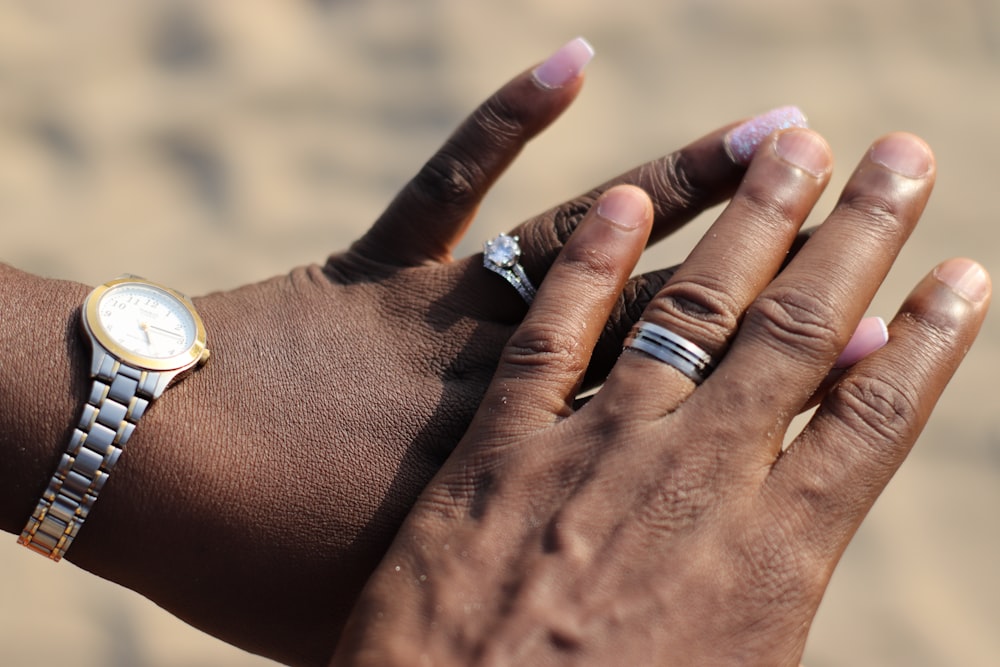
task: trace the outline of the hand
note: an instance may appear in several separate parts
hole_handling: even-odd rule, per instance
[[[519,75],[480,107],[387,209],[369,233],[345,253],[265,282],[195,300],[209,333],[210,363],[175,387],[149,410],[67,556],[79,566],[136,590],[196,626],[244,648],[292,663],[325,663],[356,596],[416,498],[464,432],[497,364],[501,349],[527,309],[512,287],[482,267],[480,256],[452,262],[451,252],[487,190],[526,143],[567,107],[582,86],[580,44],[573,43],[536,72]],[[58,462],[89,388],[77,313],[88,287],[44,279],[1,267],[0,296],[5,306],[0,335],[5,350],[0,371],[0,452],[0,513],[3,530],[19,533]],[[654,193],[656,237],[662,236],[734,191],[756,144],[786,116],[766,116],[732,133],[724,128],[661,160],[647,164],[612,181],[633,183]],[[514,228],[526,250],[522,263],[536,286],[603,185]],[[599,381],[616,358],[625,332],[668,273],[639,277],[623,290],[591,372]]]
[[[578,411],[573,406],[591,350],[650,229],[652,209],[642,192],[625,187],[606,192],[563,250],[526,318],[505,349],[500,367],[465,438],[419,500],[355,609],[333,664],[343,665],[449,665],[797,665],[808,630],[833,568],[867,511],[909,451],[984,319],[990,288],[985,270],[967,259],[942,263],[915,288],[890,326],[890,343],[842,374],[823,396],[810,424],[782,450],[790,420],[817,391],[924,208],[935,174],[931,152],[910,135],[890,135],[877,142],[852,176],[836,208],[783,271],[778,272],[792,238],[827,181],[831,161],[825,143],[809,130],[791,129],[761,149],[729,207],[642,315],[708,350],[719,366],[699,387],[673,367],[635,350],[624,352],[601,390]]]

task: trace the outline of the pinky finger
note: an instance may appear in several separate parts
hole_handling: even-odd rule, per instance
[[[952,259],[941,264],[915,288],[889,327],[890,342],[882,349],[851,367],[825,396],[812,420],[773,468],[767,483],[784,512],[798,513],[797,521],[789,522],[805,531],[796,542],[818,554],[840,553],[916,441],[941,394],[974,341],[985,318],[991,294],[990,277],[980,265],[968,259]]]

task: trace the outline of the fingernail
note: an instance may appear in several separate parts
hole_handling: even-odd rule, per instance
[[[870,154],[871,160],[907,178],[916,179],[926,176],[930,171],[933,159],[931,151],[924,142],[910,135],[900,133],[887,136],[873,145]]]
[[[595,53],[593,48],[583,37],[578,37],[566,44],[553,54],[533,71],[533,76],[536,82],[544,88],[555,89],[561,87],[580,75]]]
[[[869,317],[861,320],[851,338],[835,362],[833,368],[846,368],[856,363],[884,346],[888,341],[888,332],[885,322],[879,317]]]
[[[958,258],[944,262],[936,267],[933,273],[936,278],[967,300],[973,303],[982,303],[990,293],[991,281],[987,272],[981,265],[969,259]]]
[[[775,151],[778,156],[787,162],[817,177],[821,176],[826,173],[830,164],[828,146],[816,133],[801,129],[796,129],[780,133],[775,143]]]
[[[731,130],[725,137],[724,143],[727,153],[736,164],[747,166],[762,142],[775,131],[792,127],[808,127],[807,120],[801,109],[794,106],[786,106],[774,109],[755,118]]]
[[[624,230],[632,230],[641,226],[649,215],[651,206],[648,196],[640,188],[630,187],[619,187],[608,192],[598,201],[596,214]]]

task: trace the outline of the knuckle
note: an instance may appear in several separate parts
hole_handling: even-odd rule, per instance
[[[442,149],[427,162],[414,178],[411,189],[415,196],[427,203],[452,209],[463,209],[477,201],[480,195],[479,185],[484,179],[482,171],[474,161],[465,159],[451,150]]]
[[[651,301],[647,314],[656,313],[667,317],[672,322],[681,321],[686,326],[697,330],[706,343],[720,345],[731,336],[738,326],[740,310],[739,306],[725,288],[706,277],[698,280],[683,280],[670,283]]]
[[[758,298],[747,313],[746,326],[782,346],[795,348],[798,353],[808,355],[811,359],[824,362],[836,356],[839,335],[831,323],[837,321],[837,312],[822,299],[797,288],[773,288]]]
[[[554,327],[522,326],[512,335],[503,353],[502,363],[520,369],[526,373],[536,370],[544,370],[544,375],[554,379],[565,374],[580,374],[585,370],[586,364],[580,350],[580,344],[575,335]]]
[[[900,220],[901,213],[899,204],[891,199],[875,195],[869,192],[855,192],[845,194],[840,203],[839,208],[853,218],[862,222],[864,230],[873,237],[886,240],[891,239],[899,235],[903,229]]]
[[[794,223],[794,203],[787,198],[775,195],[781,190],[771,187],[749,187],[741,191],[739,202],[742,215],[757,226],[776,227],[786,227]]]
[[[411,183],[411,190],[416,197],[430,204],[462,210],[477,202],[489,181],[486,165],[496,161],[497,157],[508,154],[519,149],[526,139],[524,112],[498,93],[479,107],[451,140],[426,163]],[[476,160],[475,155],[486,156]]]
[[[557,247],[563,247],[596,201],[598,194],[589,194],[568,202],[556,208],[553,214],[551,229],[554,234]]]
[[[623,338],[628,331],[641,317],[648,305],[661,290],[674,273],[674,269],[666,269],[652,273],[638,276],[629,281],[618,298],[606,327],[609,332]]]
[[[524,258],[525,263],[532,265],[529,273],[540,278],[544,276],[596,200],[596,194],[583,196],[563,204],[518,230],[523,242],[521,246],[532,249],[530,256]]]
[[[637,314],[661,291],[676,272],[676,267],[669,268],[638,276],[627,284],[623,297],[640,309]]]
[[[904,443],[913,438],[920,412],[919,407],[912,397],[917,394],[883,379],[862,375],[847,375],[832,390],[828,405],[834,416],[860,436],[861,442],[869,444],[874,458],[885,457],[885,450],[877,445],[885,442]]]
[[[706,194],[694,184],[681,153],[672,153],[642,168],[641,182],[648,183],[649,192],[655,207],[657,215],[666,215],[686,210],[704,199]]]
[[[582,282],[581,288],[585,289],[590,286],[604,286],[617,283],[619,274],[624,270],[621,263],[603,249],[592,246],[583,246],[579,244],[565,246],[560,256],[559,263],[579,276]]]

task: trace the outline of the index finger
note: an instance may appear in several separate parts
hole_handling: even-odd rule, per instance
[[[485,194],[530,140],[554,121],[574,100],[583,83],[582,73],[593,54],[590,44],[578,37],[565,45],[535,69],[523,72],[498,90],[476,109],[401,191],[373,226],[353,247],[355,252],[381,262],[406,266],[450,259],[452,249],[472,220]]]
[[[632,186],[619,186],[610,190],[599,199],[557,259],[523,322],[511,337],[502,354],[499,366],[470,430],[481,420],[488,420],[484,427],[503,430],[499,437],[510,436],[513,428],[535,429],[569,413],[595,345],[609,313],[645,246],[652,221],[652,204],[644,192]],[[510,416],[498,419],[500,413]]]

